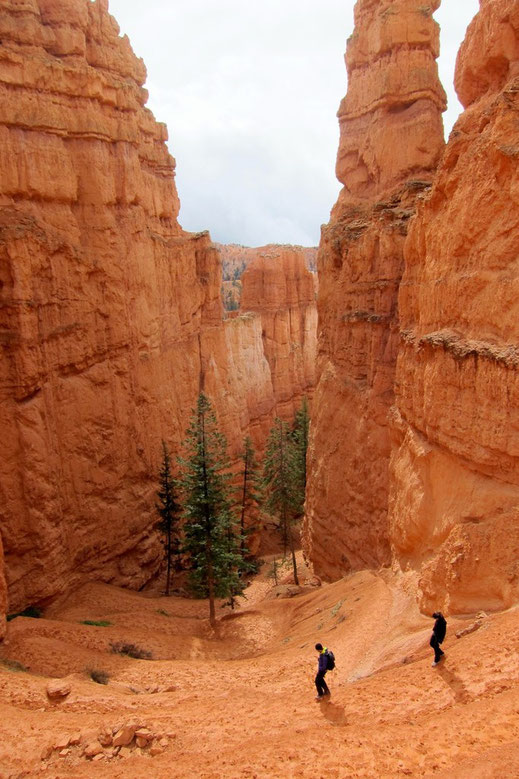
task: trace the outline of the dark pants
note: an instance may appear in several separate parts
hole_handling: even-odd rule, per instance
[[[326,694],[327,696],[330,692],[324,678],[326,671],[322,672],[318,672],[315,678],[315,682],[318,694],[321,696]]]
[[[430,645],[434,650],[434,656],[435,662],[439,662],[444,653],[441,649],[437,636],[433,633],[430,640]]]

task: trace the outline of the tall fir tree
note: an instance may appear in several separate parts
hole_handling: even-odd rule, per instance
[[[297,460],[294,442],[287,425],[280,418],[276,418],[269,434],[265,456],[263,472],[263,485],[265,492],[264,509],[272,516],[277,517],[277,526],[283,541],[284,555],[289,547],[291,554],[295,585],[299,584],[296,559],[293,526],[297,518],[299,507],[298,479]]]
[[[300,407],[296,413],[294,419],[292,436],[295,448],[295,459],[298,496],[298,511],[301,515],[304,511],[304,506],[307,476],[306,464],[309,436],[310,418],[307,398],[304,396]]]
[[[243,449],[241,453],[242,466],[241,473],[241,484],[239,485],[240,499],[240,532],[241,538],[240,542],[241,554],[244,559],[249,553],[247,546],[247,536],[250,532],[252,528],[250,520],[253,511],[259,507],[261,500],[261,479],[259,467],[255,457],[255,453],[252,441],[250,437],[246,436],[243,443]]]
[[[166,575],[166,584],[165,595],[169,595],[172,564],[176,566],[180,555],[180,541],[178,525],[180,517],[181,509],[177,499],[175,483],[172,472],[170,455],[166,443],[162,440],[162,461],[159,473],[159,489],[157,493],[158,501],[156,508],[160,518],[156,528],[165,536],[164,547],[167,570]]]
[[[227,447],[225,438],[218,430],[215,416],[208,398],[202,392],[198,398],[196,408],[193,412],[184,443],[185,458],[179,458],[181,470],[180,483],[184,505],[184,549],[190,556],[190,583],[195,594],[209,598],[209,619],[212,626],[216,625],[215,602],[216,597],[235,597],[243,591],[243,585],[239,577],[241,558],[238,539],[232,530],[234,525],[231,507],[231,489],[229,481]]]

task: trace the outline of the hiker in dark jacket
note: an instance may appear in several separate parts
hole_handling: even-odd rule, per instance
[[[430,645],[434,650],[434,660],[432,664],[433,667],[439,664],[445,653],[441,650],[440,645],[444,640],[446,633],[447,624],[442,612],[433,612],[432,617],[436,620],[433,628],[433,632],[430,641]]]
[[[324,697],[330,695],[330,691],[326,683],[324,678],[328,668],[328,661],[326,653],[327,651],[320,643],[316,643],[315,648],[318,652],[318,672],[315,678],[315,683],[317,690],[316,700],[320,700]]]

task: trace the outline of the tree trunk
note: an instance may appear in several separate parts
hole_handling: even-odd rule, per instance
[[[299,582],[297,568],[296,558],[295,553],[293,536],[291,528],[289,530],[289,538],[291,554],[293,567],[294,577],[294,582],[296,586],[299,586]]]
[[[243,488],[242,503],[240,523],[241,533],[241,539],[240,543],[242,559],[245,557],[245,514],[247,491],[248,463],[245,460],[244,469],[244,475]]]
[[[211,627],[215,628],[216,626],[215,606],[214,583],[214,578],[212,560],[211,558],[208,563],[207,573],[208,579],[209,608],[209,619]],[[209,551],[209,556],[213,554]]]
[[[169,528],[168,532],[167,545],[167,571],[166,586],[166,590],[165,595],[169,597],[170,583],[171,561],[171,531]]]

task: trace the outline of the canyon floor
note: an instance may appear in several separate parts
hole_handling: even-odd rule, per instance
[[[125,591],[108,585],[90,584],[53,605],[41,619],[18,617],[9,623],[7,639],[0,648],[0,777],[112,777],[169,779],[173,777],[384,777],[403,776],[472,777],[519,777],[519,608],[485,617],[477,630],[456,639],[455,633],[473,628],[474,618],[449,620],[445,661],[434,669],[428,641],[433,621],[416,610],[414,577],[389,571],[361,572],[333,584],[315,585],[307,571],[302,594],[287,598],[289,586],[274,586],[263,567],[238,611],[223,618],[217,635],[208,630],[206,602]],[[332,695],[323,702],[315,702],[316,640],[334,649],[338,668],[327,676]],[[133,659],[111,651],[111,643],[127,642],[152,653],[152,659]],[[66,697],[50,700],[46,691],[58,678],[72,689]],[[108,674],[108,684],[95,683],[90,677],[91,670]],[[134,738],[128,746],[114,746],[113,739],[130,740],[136,728],[139,746]],[[105,626],[82,624],[84,620],[111,623]]]

